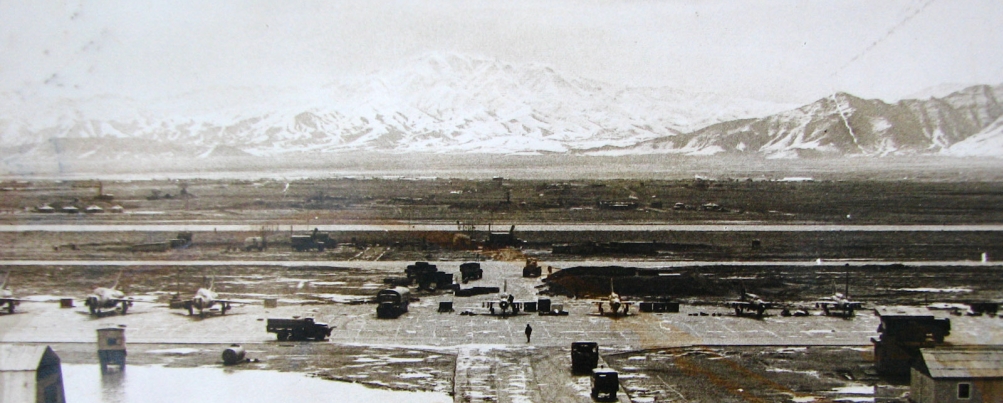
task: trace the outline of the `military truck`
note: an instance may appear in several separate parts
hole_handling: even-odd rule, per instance
[[[428,262],[417,262],[412,265],[408,265],[405,271],[408,279],[416,283],[419,290],[433,290],[458,289],[458,285],[453,285],[453,274],[439,271],[436,265],[429,264]]]
[[[480,266],[480,263],[474,262],[460,264],[461,280],[464,284],[465,283],[470,280],[481,279],[483,275],[483,271]]]
[[[377,318],[395,318],[408,311],[410,292],[408,288],[404,287],[395,287],[378,291],[376,298],[377,302]]]
[[[618,377],[617,371],[609,368],[601,367],[592,370],[592,381],[591,396],[594,400],[603,401],[617,401],[616,395],[619,388]]]
[[[246,251],[253,251],[251,250],[263,251],[267,246],[267,241],[265,237],[258,236],[254,237],[249,237],[245,238],[243,245],[243,249]]]
[[[597,367],[599,355],[598,350],[598,344],[595,342],[573,342],[571,348],[572,370],[573,374],[589,374]]]
[[[315,228],[310,235],[291,235],[291,245],[293,250],[299,252],[315,249],[322,252],[327,248],[333,248],[337,246],[337,242],[331,238],[329,233],[324,232],[320,232]]]
[[[542,274],[542,269],[539,265],[536,259],[531,258],[527,258],[526,263],[523,269],[522,273],[523,277],[540,277]]]
[[[268,318],[266,326],[266,331],[270,333],[276,333],[278,341],[294,340],[296,341],[309,340],[323,341],[331,334],[332,328],[326,323],[315,322],[313,318],[295,318],[291,319],[277,318]]]
[[[192,232],[186,231],[178,233],[175,239],[171,239],[167,241],[161,242],[132,245],[130,251],[137,252],[164,252],[173,249],[181,249],[186,248],[192,245],[193,237]]]
[[[405,272],[408,278],[414,280],[420,277],[424,277],[432,275],[438,271],[437,266],[428,263],[419,261],[412,265],[407,265]]]

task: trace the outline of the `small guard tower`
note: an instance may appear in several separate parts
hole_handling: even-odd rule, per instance
[[[946,336],[950,335],[950,319],[937,317],[925,309],[913,307],[877,307],[875,311],[882,321],[877,330],[880,334],[880,339],[870,339],[874,345],[875,367],[880,374],[904,376],[909,375],[911,367],[923,358],[919,349],[926,348],[933,348],[944,343]]]
[[[126,363],[126,357],[127,353],[126,348],[125,333],[125,329],[120,327],[114,328],[105,328],[97,330],[98,342],[98,357],[100,362],[102,374],[108,372],[108,365],[117,365],[120,371],[124,371]]]

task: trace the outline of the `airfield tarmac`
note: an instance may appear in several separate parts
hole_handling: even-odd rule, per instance
[[[110,282],[121,267],[115,266],[19,267],[17,273],[34,269],[40,277],[31,288],[36,302],[24,302],[13,315],[0,315],[0,343],[43,343],[53,345],[66,363],[95,364],[95,328],[125,326],[130,350],[129,363],[183,367],[210,366],[221,367],[220,352],[231,343],[241,343],[258,362],[235,367],[310,373],[328,379],[358,382],[374,387],[453,394],[455,401],[588,401],[588,377],[571,377],[569,347],[573,341],[597,341],[611,366],[621,371],[622,398],[634,401],[669,401],[682,395],[688,401],[743,401],[741,396],[685,387],[657,362],[710,368],[721,359],[734,360],[738,366],[768,379],[783,367],[740,364],[746,358],[779,354],[794,363],[826,358],[812,369],[784,373],[796,394],[766,383],[741,388],[766,401],[792,401],[814,396],[821,400],[833,398],[832,391],[866,378],[867,357],[880,320],[868,309],[849,319],[822,316],[782,317],[775,311],[761,319],[738,317],[721,305],[682,305],[680,313],[641,313],[635,305],[627,317],[598,316],[593,300],[550,297],[555,303],[563,303],[568,316],[540,316],[529,312],[509,317],[491,316],[480,304],[497,296],[455,297],[448,294],[417,293],[420,300],[411,304],[409,312],[396,319],[376,319],[375,305],[363,302],[381,287],[380,278],[401,275],[408,262],[322,262],[298,266],[234,266],[216,274],[216,287],[223,297],[246,301],[225,315],[188,316],[186,311],[168,309],[165,299],[176,287],[174,269],[134,265],[123,283],[138,300],[126,315],[90,316],[78,300],[76,308],[61,308],[53,301],[60,296],[83,297],[89,288]],[[279,342],[263,328],[267,317],[310,316],[335,327],[328,342]],[[484,261],[484,278],[463,286],[506,286],[518,301],[536,300],[541,280],[521,277],[521,262]],[[1003,321],[994,317],[949,316],[945,311],[934,313],[952,318],[952,332],[947,341],[954,344],[1003,344]],[[457,274],[460,261],[437,261],[439,269]],[[437,313],[438,301],[454,301],[454,313]],[[268,296],[280,299],[278,308],[265,308],[260,301]],[[528,322],[534,329],[532,342],[527,344],[522,331]],[[841,372],[826,373],[825,367],[844,368],[854,374],[852,381]],[[192,293],[199,278],[185,278],[183,288]],[[44,283],[43,277],[62,276]],[[477,315],[460,315],[465,310]]]
[[[0,265],[12,270],[14,295],[42,301],[64,296],[81,299],[97,286],[108,286],[124,266],[122,289],[141,300],[125,315],[89,316],[79,300],[76,308],[59,308],[56,302],[24,302],[14,315],[0,314],[0,342],[51,344],[66,364],[96,366],[95,328],[125,325],[130,365],[171,370],[282,371],[385,389],[432,393],[457,402],[588,402],[589,377],[570,376],[570,342],[598,341],[604,363],[620,372],[620,401],[738,402],[899,401],[908,385],[874,375],[871,353],[878,320],[868,308],[849,320],[822,316],[780,318],[775,311],[763,319],[736,317],[719,303],[734,296],[686,297],[679,313],[633,313],[627,318],[599,317],[592,300],[550,297],[566,306],[569,316],[521,315],[507,318],[460,314],[464,309],[486,314],[480,303],[497,296],[460,297],[420,294],[408,313],[395,320],[376,320],[374,305],[365,303],[382,285],[383,277],[402,275],[405,266],[421,259],[454,273],[462,261],[481,260],[486,276],[465,286],[504,286],[520,301],[536,299],[541,281],[521,278],[522,259],[529,256],[556,267],[617,265],[647,267],[691,267],[702,276],[728,282],[737,279],[777,279],[796,293],[784,295],[784,302],[807,302],[832,293],[832,279],[853,271],[853,297],[869,304],[922,304],[999,298],[1003,231],[1003,187],[997,182],[828,181],[796,183],[778,181],[626,180],[596,181],[395,180],[346,178],[298,181],[125,181],[105,184],[115,203],[94,199],[93,182],[15,182],[0,198]],[[550,253],[553,243],[643,241],[712,245],[710,249],[645,256],[558,256]],[[186,299],[197,289],[204,273],[214,275],[220,296],[248,301],[224,316],[196,317],[166,307],[167,296],[178,291]],[[279,342],[264,329],[267,317],[311,316],[335,326],[328,342]],[[930,311],[953,320],[949,344],[1003,344],[1003,320],[997,317],[970,317]],[[520,250],[480,251],[454,246],[457,233],[484,242],[489,222],[504,230],[513,223],[526,245]],[[323,253],[290,253],[289,232],[330,229],[343,245]],[[166,252],[130,252],[131,245],[173,239],[179,230],[196,230],[194,247]],[[123,214],[44,214],[36,211],[39,206],[90,205],[125,207]],[[219,354],[231,343],[241,343],[255,362],[224,368]],[[237,252],[245,237],[267,234],[271,246],[264,252]],[[638,200],[638,209],[615,211],[597,208],[598,200]],[[174,193],[184,184],[191,197],[157,198],[155,192]],[[439,300],[454,300],[454,313],[436,313]],[[526,343],[522,330],[528,322],[535,328],[532,343]],[[697,208],[708,201],[725,207],[721,212]],[[263,298],[279,298],[279,307],[265,309]],[[365,401],[366,397],[336,396],[337,401]],[[102,389],[121,387],[103,377]],[[676,201],[691,207],[674,210]]]

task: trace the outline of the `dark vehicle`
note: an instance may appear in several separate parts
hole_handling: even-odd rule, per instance
[[[267,246],[267,241],[265,237],[258,236],[256,237],[249,237],[245,238],[243,246],[244,251],[253,251],[251,250],[263,251]]]
[[[390,289],[385,289],[378,292],[376,297],[378,305],[376,311],[378,318],[395,318],[408,311],[410,292],[408,288],[404,287],[398,287]]]
[[[527,258],[526,264],[523,269],[522,277],[540,277],[542,274],[542,269],[539,265],[536,259],[531,258]]]
[[[321,252],[328,248],[333,248],[337,246],[337,242],[330,238],[330,234],[320,232],[315,228],[310,235],[291,235],[291,245],[293,250],[300,252],[312,249],[315,249]]]
[[[466,297],[480,295],[494,294],[499,292],[502,290],[498,287],[472,287],[465,289],[458,289],[454,291],[454,296],[459,297]]]
[[[408,265],[405,271],[406,274],[409,279],[416,280],[419,278],[427,277],[433,275],[438,271],[437,266],[430,264],[427,262],[416,262],[412,265]]]
[[[598,352],[598,344],[595,342],[573,342],[571,347],[572,373],[577,374],[587,374],[597,367],[599,355]]]
[[[465,283],[469,280],[481,279],[483,275],[483,271],[480,266],[480,263],[472,262],[468,263],[464,263],[460,265],[461,279],[462,282]]]
[[[434,290],[457,289],[459,287],[454,287],[453,280],[453,274],[439,271],[436,265],[432,265],[427,262],[417,262],[413,265],[407,265],[406,272],[407,278],[417,283],[419,290]]]
[[[592,380],[591,397],[596,400],[605,401],[617,401],[616,394],[619,388],[618,379],[618,374],[615,370],[608,368],[597,368],[592,370]]]
[[[134,252],[163,252],[172,249],[183,249],[192,245],[193,237],[192,232],[184,231],[177,234],[176,238],[163,242],[132,245],[130,249]]]
[[[315,322],[313,318],[291,319],[277,319],[267,318],[266,330],[270,333],[276,333],[278,341],[294,340],[299,341],[311,339],[318,341],[323,341],[331,334],[332,330],[326,323]]]

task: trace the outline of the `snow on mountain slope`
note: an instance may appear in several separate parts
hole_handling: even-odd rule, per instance
[[[945,155],[961,156],[1003,157],[1003,116],[988,126],[980,132],[968,138],[953,145],[944,151]]]
[[[150,145],[149,154],[162,153],[162,143],[174,143],[203,156],[219,146],[261,156],[300,151],[340,151],[514,153],[564,152],[610,146],[625,147],[641,141],[688,132],[707,125],[742,117],[763,116],[791,106],[708,94],[692,94],[668,88],[625,88],[562,74],[546,66],[509,64],[498,61],[454,54],[432,54],[414,60],[408,67],[338,82],[307,91],[271,88],[221,88],[146,102],[108,96],[74,100],[61,99],[51,102],[14,102],[18,97],[5,97],[0,106],[0,144],[6,147],[51,147],[50,139],[102,139],[106,141],[69,142],[61,152],[98,157],[110,139],[141,139],[145,141],[123,146],[136,153],[143,153],[142,144]]]
[[[988,155],[996,132],[987,128],[1003,115],[1003,86],[973,86],[929,99],[908,99],[890,103],[839,93],[799,107],[665,88],[632,88],[566,75],[542,65],[521,65],[457,54],[432,54],[414,59],[404,67],[377,72],[307,89],[273,88],[213,88],[172,97],[143,101],[111,96],[54,100],[15,94],[0,97],[0,149],[9,159],[54,158],[102,159],[159,157],[274,156],[300,152],[463,153],[512,154],[568,153],[594,155],[655,154],[714,155],[753,155],[779,158],[853,155],[874,156],[927,154],[948,155]]]
[[[725,154],[757,154],[776,158],[845,155],[850,154],[870,156],[928,154],[936,154],[977,133],[1003,115],[1003,86],[973,86],[944,97],[925,100],[903,100],[891,105],[879,100],[867,100],[843,93],[835,94],[799,108],[758,119],[746,119],[715,124],[691,133],[648,140],[629,147],[608,147],[588,151],[589,154],[611,155],[653,153],[668,153],[692,155]]]

